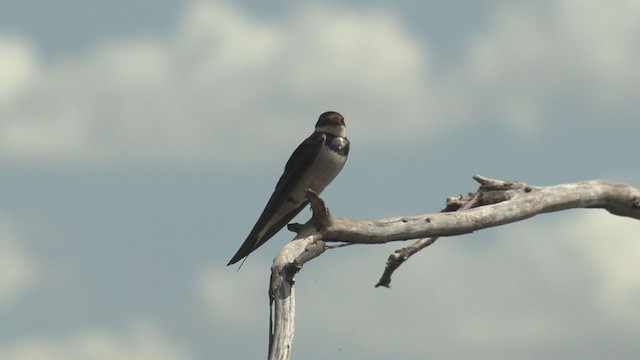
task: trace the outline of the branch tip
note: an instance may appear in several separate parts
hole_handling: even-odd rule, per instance
[[[326,208],[324,201],[320,198],[317,192],[310,188],[306,188],[305,191],[306,196],[311,206],[313,214],[313,218],[320,227],[325,228],[329,226],[331,222],[330,215],[328,208]]]

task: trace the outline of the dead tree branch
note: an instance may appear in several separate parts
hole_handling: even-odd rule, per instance
[[[613,214],[640,220],[640,190],[625,184],[603,180],[595,180],[551,186],[533,186],[520,182],[509,182],[474,176],[480,187],[476,193],[447,199],[447,207],[438,213],[397,217],[379,220],[364,221],[333,217],[315,192],[308,190],[307,195],[313,210],[313,217],[305,225],[293,224],[288,228],[298,233],[295,239],[283,247],[273,263],[269,294],[272,308],[272,314],[269,359],[290,359],[293,335],[294,305],[294,278],[305,262],[317,257],[327,249],[325,242],[337,242],[363,244],[378,244],[396,241],[420,239],[407,247],[397,250],[390,256],[382,276],[377,285],[389,287],[392,273],[412,255],[435,242],[438,237],[467,234],[482,229],[506,224],[526,219],[539,214],[577,208],[602,208]]]

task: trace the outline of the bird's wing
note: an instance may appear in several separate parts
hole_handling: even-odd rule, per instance
[[[286,200],[288,194],[302,177],[309,167],[314,161],[320,150],[325,140],[325,135],[319,132],[315,132],[299,145],[286,163],[284,171],[277,184],[273,193],[259,218],[248,236],[240,248],[227,265],[233,264],[247,256],[253,251],[263,244],[282,228],[306,206],[307,202],[303,202],[302,204],[283,215],[265,231],[261,237],[258,236],[265,226],[274,220],[273,218]]]

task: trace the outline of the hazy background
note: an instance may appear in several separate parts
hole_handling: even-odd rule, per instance
[[[337,216],[367,219],[432,212],[441,209],[446,197],[477,189],[472,174],[544,185],[603,178],[640,185],[640,101],[640,2],[635,0],[481,1],[331,1],[314,3],[245,1],[188,2],[168,1],[49,1],[0,0],[0,359],[264,359],[267,350],[269,265],[280,247],[294,235],[283,231],[249,258],[240,272],[226,266],[261,212],[292,150],[311,132],[320,112],[333,109],[345,115],[352,149],[345,169],[323,195]],[[305,266],[298,278],[297,317],[294,359],[446,359],[635,358],[640,350],[640,222],[612,216],[601,210],[572,210],[460,237],[442,239],[407,263],[395,274],[391,289],[373,289],[389,253],[402,245],[356,246],[331,251]],[[305,221],[310,213],[304,210],[297,221]]]

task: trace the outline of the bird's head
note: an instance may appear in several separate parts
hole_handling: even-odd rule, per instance
[[[342,115],[337,112],[333,111],[329,111],[320,115],[315,127],[315,131],[329,133],[336,136],[345,136],[346,132],[346,127],[344,119]]]

